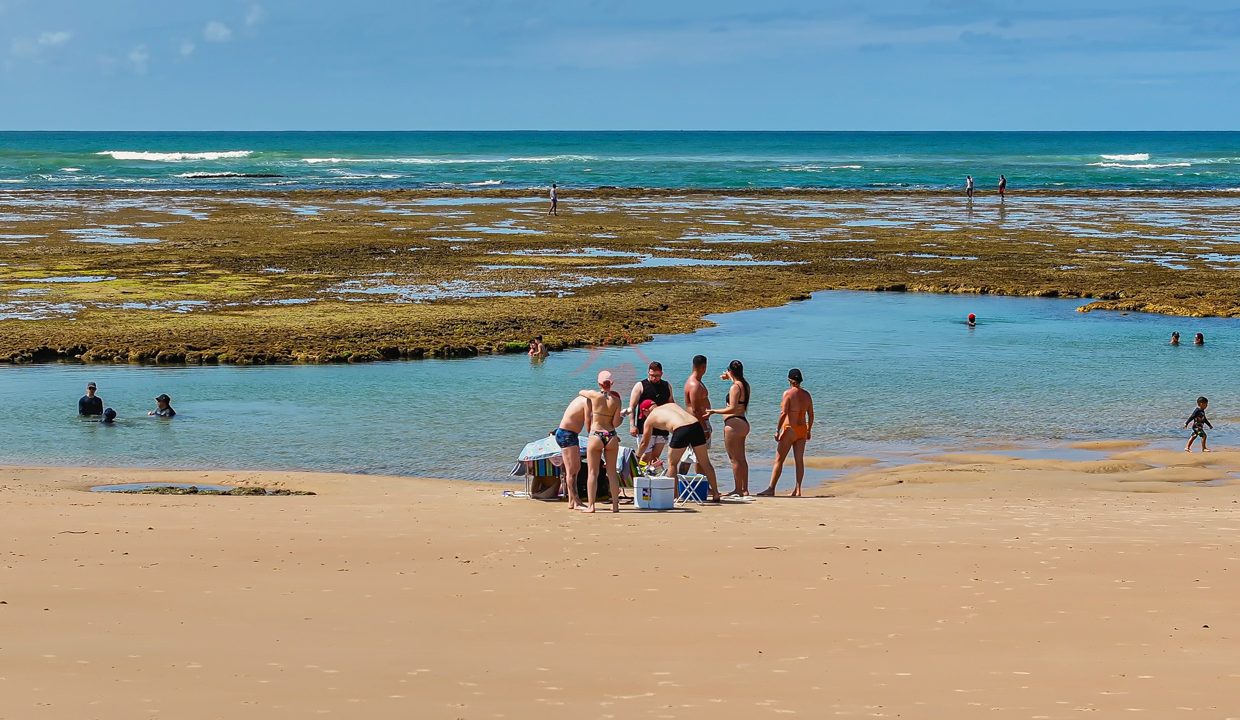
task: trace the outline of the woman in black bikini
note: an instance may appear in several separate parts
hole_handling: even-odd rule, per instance
[[[735,488],[727,495],[732,496],[749,496],[748,477],[749,468],[746,456],[746,441],[750,428],[746,415],[750,397],[750,387],[744,376],[743,364],[738,360],[732,360],[727,370],[720,379],[731,380],[733,384],[729,391],[727,407],[720,409],[709,409],[710,414],[725,415],[724,430],[724,444],[733,469]]]
[[[620,444],[616,429],[622,420],[620,395],[612,390],[612,374],[605,370],[599,373],[597,380],[600,390],[582,390],[579,394],[588,399],[590,412],[586,428],[588,433],[587,454],[588,470],[587,503],[583,511],[592,514],[595,510],[600,465],[605,465],[613,512],[618,512],[620,495],[617,462]]]

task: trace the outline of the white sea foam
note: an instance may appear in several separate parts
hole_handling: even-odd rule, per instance
[[[503,180],[485,180],[477,182],[466,183],[467,186],[491,186],[503,184]]]
[[[110,150],[96,153],[96,154],[109,156],[116,160],[133,160],[159,162],[179,162],[199,160],[212,160],[245,158],[251,155],[253,151],[241,150],[210,152],[159,152],[137,151],[114,151]]]
[[[65,167],[60,169],[64,172],[80,172],[81,170],[80,168],[72,167]]]
[[[384,164],[412,164],[429,165],[452,164],[497,164],[517,162],[543,163],[569,161],[589,161],[599,159],[593,156],[575,155],[557,155],[553,156],[535,156],[500,158],[436,158],[414,157],[378,158],[335,157],[319,158],[303,158],[302,162],[309,164],[377,163]]]
[[[830,166],[830,169],[862,169],[862,165],[838,165],[836,166]]]
[[[1096,162],[1089,165],[1107,168],[1134,169],[1156,169],[1174,167],[1190,167],[1192,163],[1186,162],[1160,163],[1131,163],[1109,162]]]
[[[1136,153],[1134,154],[1104,154],[1100,155],[1101,159],[1107,161],[1122,161],[1126,162],[1147,161],[1151,158],[1148,153]]]

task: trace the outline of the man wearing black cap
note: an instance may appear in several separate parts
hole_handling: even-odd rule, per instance
[[[170,405],[170,397],[166,394],[161,394],[155,398],[157,405],[157,409],[153,411],[148,412],[148,415],[163,418],[171,418],[175,416],[176,412]]]
[[[93,382],[89,382],[86,387],[86,394],[79,399],[78,407],[79,415],[85,417],[95,417],[103,414],[104,407],[102,399],[96,396],[96,384]]]
[[[796,486],[791,496],[800,498],[804,476],[804,453],[806,442],[811,438],[811,429],[814,422],[814,414],[812,398],[808,392],[801,388],[803,377],[800,369],[794,368],[788,372],[789,389],[782,396],[780,413],[777,424],[778,430],[775,436],[777,443],[777,457],[772,470],[772,474],[769,487],[757,495],[762,496],[774,496],[777,483],[789,450],[793,450],[796,467]]]

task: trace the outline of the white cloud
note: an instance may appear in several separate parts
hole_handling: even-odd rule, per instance
[[[204,39],[209,42],[228,42],[232,37],[232,30],[225,24],[219,21],[213,20],[206,24],[203,33]]]
[[[137,45],[126,55],[132,69],[138,74],[146,74],[150,57],[149,53],[145,45]]]
[[[248,27],[254,27],[263,21],[266,16],[266,10],[260,5],[252,5],[249,9],[245,17],[245,25]]]
[[[71,39],[72,33],[65,31],[50,31],[42,33],[37,39],[21,37],[15,38],[10,45],[10,55],[19,58],[41,59],[46,50],[62,47]]]
[[[182,57],[189,57],[195,52],[196,46],[194,42],[185,39],[180,46],[179,52]]]
[[[57,31],[55,32],[45,32],[40,35],[38,42],[39,46],[52,47],[57,47],[65,44],[72,38],[72,33],[65,31]]]

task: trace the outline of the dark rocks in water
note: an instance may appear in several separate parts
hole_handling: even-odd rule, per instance
[[[292,490],[283,488],[266,488],[253,486],[237,487],[227,490],[200,489],[196,486],[183,487],[171,486],[160,486],[156,487],[149,487],[133,490],[124,490],[116,492],[131,494],[186,495],[218,495],[241,496],[273,496],[316,495],[311,491]]]

